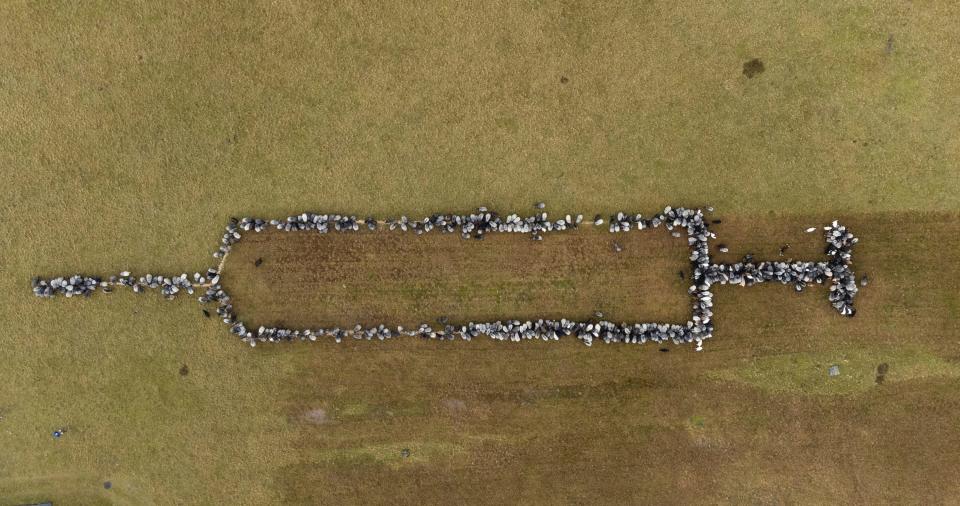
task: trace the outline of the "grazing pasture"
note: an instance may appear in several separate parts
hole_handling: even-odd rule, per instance
[[[254,329],[261,325],[295,328],[374,326],[382,323],[413,328],[425,322],[442,329],[436,320],[442,317],[454,325],[475,321],[561,319],[593,320],[598,310],[610,321],[683,323],[690,319],[689,246],[661,228],[620,234],[585,227],[581,230],[550,233],[541,241],[531,241],[529,234],[491,233],[482,241],[462,240],[458,235],[435,232],[419,236],[398,231],[359,232],[353,234],[268,231],[248,234],[231,250],[223,269],[224,289],[231,295],[238,317]],[[623,249],[615,252],[614,242]]]
[[[0,503],[110,504],[567,503],[952,503],[960,496],[960,427],[960,301],[957,290],[960,261],[960,85],[960,7],[950,2],[818,2],[787,6],[737,1],[682,4],[660,2],[389,6],[268,2],[106,4],[7,2],[0,6],[0,348]],[[783,244],[794,259],[822,258],[823,238],[802,231],[839,217],[859,238],[851,267],[872,280],[858,295],[856,318],[839,317],[818,286],[797,294],[781,285],[714,288],[716,333],[704,348],[559,343],[439,342],[416,340],[244,346],[190,299],[116,293],[83,299],[37,300],[29,291],[34,274],[203,271],[229,216],[279,216],[305,209],[385,216],[487,207],[508,213],[529,210],[542,200],[550,213],[660,210],[665,204],[717,207],[718,261],[777,258]],[[335,270],[346,290],[306,270],[302,249],[276,242],[240,245],[225,270],[236,269],[238,310],[277,319],[284,293],[263,292],[270,281],[316,309],[311,316],[352,321],[379,311],[415,310],[425,318],[498,312],[515,301],[532,313],[550,305],[576,312],[673,311],[642,293],[632,307],[626,297],[649,282],[674,295],[673,254],[642,241],[671,239],[653,231],[622,236],[631,242],[616,259],[574,235],[505,239],[503,259],[568,261],[570,255],[599,256],[610,269],[587,268],[570,276],[483,266],[497,258],[492,243],[477,249],[451,236],[410,237],[390,246],[390,236],[333,237],[359,267]],[[456,258],[477,268],[445,274],[388,273],[380,259],[417,265]],[[662,261],[663,270],[621,279],[635,253]],[[423,290],[403,291],[398,281],[420,280]],[[531,298],[510,301],[520,280]]]

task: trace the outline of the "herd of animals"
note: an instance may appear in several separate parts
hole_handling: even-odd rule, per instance
[[[793,285],[800,292],[809,284],[830,284],[829,301],[840,314],[850,317],[855,315],[853,300],[858,290],[854,273],[850,268],[852,247],[859,241],[846,227],[835,221],[823,228],[828,261],[754,262],[749,256],[735,264],[710,263],[709,241],[716,238],[704,213],[714,211],[710,206],[703,209],[667,207],[652,216],[619,212],[605,219],[599,215],[585,222],[583,215],[567,215],[555,220],[549,218],[542,203],[536,203],[537,213],[524,217],[514,214],[502,216],[483,207],[470,214],[435,214],[420,220],[412,220],[405,216],[380,221],[373,218],[360,219],[353,215],[303,213],[282,219],[241,218],[231,219],[213,256],[221,262],[202,273],[168,276],[147,274],[137,277],[126,271],[104,278],[79,274],[51,279],[33,278],[32,286],[35,296],[47,298],[62,295],[68,297],[89,296],[99,290],[107,294],[119,287],[127,287],[137,294],[156,289],[168,300],[183,294],[203,293],[197,298],[201,304],[217,304],[217,316],[243,341],[254,347],[259,343],[329,338],[339,342],[344,339],[382,340],[403,336],[437,339],[471,339],[482,336],[505,341],[520,341],[532,339],[555,340],[572,335],[588,346],[596,341],[607,343],[694,343],[697,351],[702,350],[704,341],[714,334],[711,285],[716,284],[750,285],[767,282]],[[392,327],[387,325],[299,329],[250,327],[237,317],[228,294],[221,285],[221,269],[232,247],[248,232],[258,233],[270,229],[292,232],[341,233],[386,229],[419,235],[431,232],[458,234],[465,239],[481,240],[489,233],[525,233],[538,242],[546,234],[575,229],[583,225],[602,226],[606,223],[612,234],[663,227],[677,237],[686,237],[690,251],[692,317],[686,324],[664,323],[617,323],[605,320],[600,312],[588,321],[542,319],[523,321],[468,322],[457,325],[445,323],[437,327],[425,323],[415,328]],[[202,309],[205,316],[212,316],[208,309]]]

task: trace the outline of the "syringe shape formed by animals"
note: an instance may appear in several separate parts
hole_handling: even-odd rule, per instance
[[[252,346],[259,343],[328,338],[339,342],[345,338],[383,340],[401,336],[416,336],[434,339],[471,339],[485,335],[495,340],[518,341],[532,339],[555,340],[572,335],[589,346],[597,339],[607,343],[636,343],[655,342],[694,343],[698,352],[714,333],[712,284],[748,285],[769,282],[792,285],[800,292],[809,284],[830,284],[829,302],[842,316],[855,316],[853,302],[858,290],[851,264],[852,247],[859,241],[846,227],[835,221],[823,228],[827,259],[823,261],[746,261],[730,264],[719,264],[710,262],[710,241],[716,238],[704,216],[713,208],[688,208],[667,206],[663,211],[648,216],[618,212],[605,219],[599,215],[588,221],[580,214],[551,219],[544,211],[526,217],[515,214],[504,216],[483,207],[466,214],[435,214],[417,221],[404,216],[379,220],[369,217],[362,219],[352,215],[305,212],[280,219],[243,218],[231,219],[213,256],[220,261],[218,265],[194,274],[135,276],[126,271],[106,278],[79,274],[45,279],[33,278],[33,293],[42,298],[89,296],[98,290],[107,293],[124,286],[138,293],[157,289],[169,300],[181,294],[203,293],[197,298],[201,304],[216,304],[216,313],[233,333]],[[463,239],[482,240],[487,234],[498,233],[528,234],[536,242],[553,233],[574,233],[582,226],[602,227],[606,224],[612,234],[662,228],[679,237],[686,236],[690,251],[691,279],[689,290],[692,312],[690,320],[684,323],[616,323],[600,319],[585,321],[564,318],[527,321],[511,320],[443,325],[440,329],[424,323],[415,328],[405,328],[386,322],[373,326],[289,329],[285,328],[249,327],[235,314],[230,296],[223,288],[220,277],[223,265],[233,246],[247,233],[258,233],[271,229],[294,233],[354,233],[363,229],[376,232],[385,230],[416,234],[435,233],[459,234]]]

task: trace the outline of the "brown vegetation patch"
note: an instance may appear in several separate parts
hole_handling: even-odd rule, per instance
[[[284,232],[273,230],[246,234],[230,254],[224,268],[223,284],[232,296],[238,316],[250,325],[281,325],[297,328],[328,325],[379,324],[414,326],[418,323],[484,321],[504,319],[570,318],[589,319],[599,310],[607,320],[634,322],[663,321],[681,324],[690,318],[687,284],[677,273],[689,270],[687,239],[678,239],[661,229],[613,235],[605,231],[585,228],[549,235],[538,243],[521,234],[489,234],[484,241],[464,240],[455,235],[432,232],[421,236],[388,231],[349,233]],[[617,253],[612,246],[615,239],[623,248]]]

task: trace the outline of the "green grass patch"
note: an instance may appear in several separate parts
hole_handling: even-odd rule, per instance
[[[383,419],[395,417],[408,417],[423,416],[431,412],[428,404],[424,402],[414,402],[399,401],[389,404],[380,404],[361,402],[351,403],[335,406],[333,410],[334,418],[341,421],[351,421],[373,419]]]
[[[740,382],[768,391],[780,393],[796,393],[814,395],[839,395],[860,393],[877,386],[878,366],[888,364],[882,383],[890,383],[938,377],[960,378],[960,365],[954,364],[918,348],[880,348],[877,349],[841,350],[824,352],[796,353],[760,357],[741,367],[728,368],[710,373],[711,377],[719,380]],[[829,376],[829,368],[834,365],[839,366],[839,376]]]
[[[404,465],[412,465],[429,463],[434,461],[451,459],[463,454],[466,450],[462,445],[446,442],[403,441],[394,443],[374,444],[349,448],[332,449],[319,452],[317,456],[319,461],[340,465],[363,465],[376,464],[383,465],[393,468],[399,468]]]

